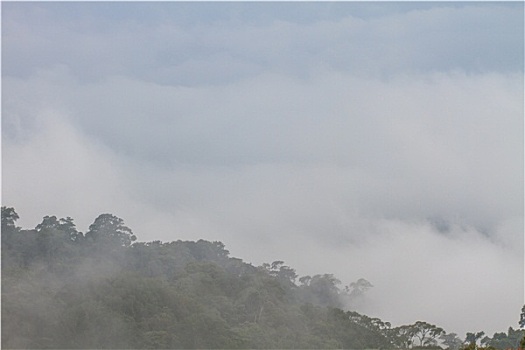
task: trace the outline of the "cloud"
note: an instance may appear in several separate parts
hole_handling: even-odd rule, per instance
[[[418,319],[440,325],[450,332],[456,332],[460,334],[482,328],[490,336],[505,323],[516,327],[517,311],[522,301],[523,293],[517,286],[523,285],[522,251],[511,252],[501,247],[496,247],[475,229],[454,227],[451,236],[443,236],[430,226],[420,222],[403,222],[390,220],[377,223],[381,234],[373,239],[365,246],[346,254],[340,259],[349,265],[358,267],[352,276],[354,281],[361,276],[366,276],[374,285],[367,296],[369,298],[361,310],[367,313],[380,316],[397,324],[405,324]],[[493,281],[500,281],[499,288],[492,288]]]
[[[71,17],[73,7],[5,4],[2,127],[3,145],[3,204],[16,207],[22,227],[35,227],[44,215],[72,216],[83,232],[100,213],[109,212],[123,218],[141,240],[209,239],[223,241],[232,254],[257,264],[283,259],[301,274],[333,273],[347,284],[363,276],[374,284],[363,310],[397,324],[423,319],[458,333],[483,329],[489,334],[514,326],[523,298],[523,248],[523,51],[522,18],[514,6],[488,5],[424,7],[400,10],[368,7],[340,13],[327,7],[321,19],[308,13],[276,17],[271,12],[259,15],[243,5],[233,12],[206,15],[189,5],[183,10],[200,18],[195,24],[161,16],[159,8],[127,6],[123,12],[107,12],[97,24],[98,7],[94,6],[79,18]],[[143,21],[132,12],[144,8]]]
[[[340,191],[347,197],[359,202],[360,209],[375,216],[402,219],[436,217],[470,223],[488,231],[501,220],[522,214],[523,172],[521,75],[488,74],[471,76],[452,74],[405,76],[390,81],[358,79],[348,75],[327,73],[308,82],[268,74],[250,81],[223,87],[188,88],[164,86],[123,78],[114,78],[98,85],[78,85],[66,77],[54,79],[63,83],[46,83],[48,75],[27,82],[5,79],[8,97],[14,96],[21,102],[33,98],[36,90],[48,91],[42,99],[66,111],[74,124],[92,138],[112,149],[117,154],[136,161],[170,169],[189,167],[208,170],[228,166],[239,168],[268,164],[286,165],[325,166],[340,175],[334,194]],[[16,114],[7,113],[6,124]],[[36,106],[45,106],[36,99]],[[278,173],[287,173],[276,166]]]
[[[302,15],[297,15],[297,6],[249,4],[216,5],[188,4],[167,4],[156,6],[128,4],[125,11],[120,4],[97,4],[85,7],[81,4],[16,4],[6,4],[4,12],[3,48],[10,53],[3,61],[5,75],[29,76],[39,69],[48,69],[59,63],[69,66],[75,77],[83,81],[100,81],[111,75],[124,75],[164,84],[190,86],[228,83],[254,77],[264,71],[306,78],[320,66],[357,75],[388,76],[393,72],[436,71],[459,69],[471,72],[504,71],[523,71],[523,30],[522,5],[480,4],[460,6],[449,3],[431,7],[417,6],[407,9],[397,3],[384,5],[378,15],[362,15],[367,12],[374,13],[375,4],[316,5],[308,4],[301,8]],[[213,16],[209,6],[216,7],[217,17]],[[84,16],[78,16],[79,9],[83,10]]]
[[[79,229],[86,230],[88,224],[86,220],[90,215],[92,220],[101,213],[114,210],[119,207],[119,201],[126,201],[126,195],[119,183],[120,174],[112,164],[114,160],[105,147],[87,138],[75,130],[58,112],[44,111],[37,117],[39,131],[20,142],[13,143],[4,141],[2,152],[3,205],[13,206],[21,215],[21,223],[24,228],[31,228],[37,225],[44,215],[57,215],[61,217],[71,216],[81,222]]]
[[[522,172],[523,166],[520,79],[517,75],[498,74],[480,75],[448,74],[404,76],[391,80],[369,80],[327,73],[310,82],[269,75],[225,87],[187,88],[164,86],[118,77],[98,85],[81,85],[60,69],[26,81],[4,79],[12,111],[20,111],[19,118],[7,117],[6,123],[25,125],[23,115],[34,116],[32,133],[22,138],[24,128],[4,141],[4,203],[15,206],[31,228],[45,215],[73,216],[83,231],[101,212],[110,212],[124,218],[141,240],[211,239],[223,241],[233,254],[256,264],[283,259],[302,274],[333,272],[346,283],[364,276],[375,285],[366,311],[399,324],[415,318],[429,320],[457,333],[474,324],[469,315],[475,310],[487,322],[479,323],[489,333],[514,319],[509,314],[522,301],[519,289],[509,295],[499,313],[488,306],[480,311],[475,305],[487,305],[497,298],[500,289],[486,286],[519,284],[522,274]],[[22,104],[37,91],[46,91],[33,109]],[[441,233],[430,224],[439,218],[450,228]],[[437,300],[449,306],[447,310],[429,305]],[[483,289],[471,303],[465,303],[477,289]]]

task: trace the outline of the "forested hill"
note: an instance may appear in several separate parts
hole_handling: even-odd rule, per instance
[[[405,348],[419,346],[459,349],[464,343],[454,334],[447,334],[439,327],[420,321],[413,324],[393,327],[387,322],[351,311],[342,311],[341,297],[358,297],[369,285],[366,280],[361,280],[341,290],[338,281],[332,274],[299,277],[292,268],[279,261],[257,267],[230,256],[223,243],[205,241],[137,242],[132,230],[125,225],[122,219],[110,214],[100,214],[85,234],[77,231],[73,219],[47,216],[33,229],[23,229],[15,225],[18,215],[13,208],[2,207],[2,348],[48,348],[57,349],[90,348],[135,348],[139,349],[162,348],[343,348],[354,349]],[[500,348],[517,347],[524,333],[510,328],[508,332],[486,339],[485,344]],[[477,337],[472,343],[474,347],[479,334],[471,333],[466,336]]]

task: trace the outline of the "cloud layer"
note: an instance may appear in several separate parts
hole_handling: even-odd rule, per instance
[[[523,5],[464,5],[341,5],[309,4],[304,6],[227,4],[160,5],[82,4],[83,16],[74,5],[6,3],[3,8],[3,103],[2,107],[3,165],[3,204],[16,207],[23,227],[34,227],[44,215],[72,216],[84,231],[99,213],[110,212],[123,218],[141,240],[211,239],[223,241],[233,254],[256,264],[283,259],[301,274],[333,273],[346,284],[365,276],[374,286],[361,310],[397,324],[423,319],[457,333],[484,329],[488,335],[516,324],[523,297]]]

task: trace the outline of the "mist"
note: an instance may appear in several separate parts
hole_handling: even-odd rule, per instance
[[[3,4],[3,51],[5,55],[2,79],[2,203],[18,210],[22,227],[35,227],[44,215],[71,216],[83,232],[102,211],[123,217],[141,241],[220,240],[233,255],[256,265],[282,259],[301,275],[332,273],[346,285],[362,277],[373,283],[358,311],[398,324],[424,319],[457,334],[483,329],[488,335],[515,325],[524,299],[523,260],[523,30],[522,5],[444,5],[406,9],[388,4],[379,12],[377,3],[360,9],[351,3],[340,13],[327,5],[318,19],[305,5],[303,17],[274,17],[278,11],[270,5],[258,18],[248,4],[233,6],[212,20],[202,4],[183,7],[199,19],[194,25],[162,17],[152,4],[143,16],[123,11],[121,19],[98,17],[104,7],[87,6],[94,15],[73,22],[73,5]]]

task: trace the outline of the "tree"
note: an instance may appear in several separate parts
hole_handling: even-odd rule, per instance
[[[361,278],[355,282],[350,283],[350,285],[345,287],[345,291],[349,293],[350,298],[355,298],[361,296],[369,289],[373,287],[373,286],[370,282],[363,278]]]
[[[15,226],[15,222],[19,219],[19,215],[16,212],[14,208],[10,207],[2,206],[1,209],[1,238],[2,246],[6,247],[10,247],[12,243],[13,235],[21,230]]]
[[[10,207],[2,206],[1,209],[1,222],[2,230],[3,232],[5,228],[9,228],[14,229],[15,227],[15,222],[19,219],[19,215],[16,212],[14,208]]]
[[[520,343],[522,339],[525,335],[525,330],[516,330],[511,327],[509,327],[507,335],[508,338],[510,343],[511,343],[513,348],[518,348]]]
[[[524,335],[525,335],[525,331],[521,330],[515,330],[510,326],[507,333],[503,332],[495,333],[492,338],[486,337],[481,340],[481,344],[484,344],[494,349],[502,349],[502,350],[511,348],[514,349],[518,348],[520,346],[520,342]]]
[[[391,324],[390,322],[385,322],[378,318],[371,318],[365,315],[362,315],[357,312],[353,311],[347,311],[346,315],[349,320],[367,329],[378,333],[384,336],[385,338],[390,339],[391,335],[392,335]]]
[[[448,334],[444,334],[440,336],[440,338],[445,346],[450,350],[458,350],[461,346],[463,342],[461,340],[457,335],[456,333],[452,333]]]
[[[304,276],[299,278],[299,282],[301,283],[301,286],[309,286],[310,282],[312,278],[311,276],[307,275],[308,276]]]
[[[394,328],[390,330],[390,338],[393,343],[397,346],[401,348],[408,348],[413,344],[412,325],[403,325]]]
[[[483,346],[491,346],[489,345],[492,339],[490,337],[486,336],[484,337],[480,340],[480,344]]]
[[[74,223],[72,218],[68,216],[69,217],[59,219],[59,229],[64,232],[68,235],[70,240],[73,241],[77,241],[83,238],[83,236],[81,232],[77,231],[76,226]]]
[[[59,222],[56,217],[57,216],[45,216],[42,221],[42,223],[38,224],[35,228],[36,232],[41,232],[47,230],[55,229],[59,229]]]
[[[284,265],[284,261],[274,261],[271,265],[265,262],[262,266],[267,270],[269,274],[275,277],[280,281],[287,284],[295,285],[295,281],[298,275],[295,273],[295,269],[291,268],[288,266]]]
[[[439,334],[451,350],[456,350],[457,337],[445,338],[442,329],[422,321],[392,329],[389,322],[332,306],[340,306],[340,282],[331,274],[300,277],[297,287],[295,270],[280,260],[259,268],[232,257],[221,242],[192,241],[163,243],[159,241],[133,243],[134,235],[121,219],[110,214],[99,215],[83,239],[70,217],[61,219],[47,215],[35,229],[25,230],[16,227],[16,211],[3,207],[2,226],[14,232],[10,245],[2,245],[2,345],[6,348],[143,348],[313,348],[384,349],[432,346]],[[372,284],[361,278],[349,286],[358,294],[364,293]],[[509,328],[509,335],[502,333],[502,338],[518,339],[518,332]]]
[[[324,306],[329,306],[338,307],[342,305],[339,299],[339,290],[338,286],[341,282],[331,274],[324,274],[322,275],[318,274],[313,276],[310,280],[308,285],[306,289],[310,295],[308,298],[313,299],[314,303]]]
[[[77,259],[81,250],[81,246],[77,244],[83,236],[82,233],[78,232],[72,218],[70,217],[58,219],[56,216],[45,216],[40,224],[35,227],[36,239],[39,257],[44,259],[48,265],[48,268],[56,272],[60,270],[64,271],[71,265],[72,261]]]
[[[441,338],[445,335],[445,331],[441,328],[423,321],[417,321],[415,324],[405,325],[394,328],[390,330],[386,328],[386,333],[390,335],[390,339],[394,345],[403,348],[408,348],[415,345],[416,338],[419,342],[418,346],[423,347],[428,347],[437,346],[437,337]],[[462,343],[458,338],[460,346]]]
[[[482,339],[482,343],[484,343],[495,348],[500,349],[504,349],[511,348],[513,347],[507,336],[504,332],[499,332],[494,334],[492,338],[486,337]]]
[[[185,242],[185,244],[191,253],[192,257],[198,260],[202,260],[213,261],[220,264],[224,263],[228,259],[229,251],[225,249],[225,245],[219,241],[210,242],[201,239],[196,242]]]
[[[122,219],[110,214],[102,214],[97,217],[92,225],[90,225],[89,230],[85,235],[86,239],[96,242],[102,242],[106,244],[115,245],[125,247],[130,246],[132,242],[136,240],[136,238],[131,229],[124,225],[124,221]]]
[[[436,338],[445,334],[445,331],[441,328],[429,323],[422,321],[417,321],[412,327],[412,333],[413,337],[419,339],[419,346],[436,345]]]
[[[471,345],[474,344],[474,346],[476,345],[477,341],[483,337],[483,335],[485,335],[484,331],[482,331],[475,333],[467,332],[466,335],[465,342]]]

